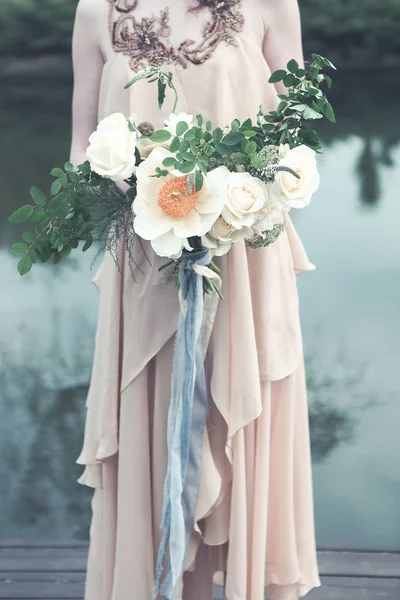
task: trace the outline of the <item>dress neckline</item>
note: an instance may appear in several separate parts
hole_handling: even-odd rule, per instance
[[[177,46],[172,45],[170,39],[171,33],[170,14],[169,7],[162,9],[158,15],[137,19],[134,13],[139,4],[140,0],[109,0],[110,6],[109,21],[111,40],[114,51],[129,57],[129,64],[132,70],[136,72],[145,67],[151,62],[160,66],[175,64],[187,69],[188,64],[199,65],[209,60],[220,44],[235,45],[235,36],[243,30],[244,20],[241,10],[241,0],[212,0],[207,8],[210,15],[202,29],[202,38],[200,43],[188,38]]]

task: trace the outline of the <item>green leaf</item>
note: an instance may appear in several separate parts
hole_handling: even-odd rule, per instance
[[[239,131],[240,127],[240,121],[238,119],[234,119],[231,124],[231,127],[232,131],[236,132]]]
[[[299,68],[299,66],[298,62],[294,59],[293,59],[288,62],[287,67],[290,72],[294,74],[296,74]]]
[[[30,205],[24,205],[15,211],[9,218],[9,222],[14,223],[21,223],[25,221],[30,218],[34,210],[34,207]]]
[[[293,74],[288,74],[290,75],[285,76],[283,80],[284,85],[288,88],[289,88],[295,85],[298,80]]]
[[[253,155],[251,158],[251,163],[253,167],[257,169],[261,169],[263,165],[263,161],[262,160],[259,156]]]
[[[201,171],[197,170],[195,176],[195,188],[197,192],[201,190],[203,186],[204,177]]]
[[[211,121],[208,120],[206,123],[206,130],[210,132],[212,129],[212,125]]]
[[[60,190],[61,190],[62,184],[62,179],[60,178],[58,179],[57,179],[52,183],[51,190],[51,195],[53,196],[57,195]]]
[[[186,131],[184,135],[184,139],[190,142],[191,141],[195,140],[196,136],[196,134],[194,128],[192,127]]]
[[[18,256],[22,256],[27,252],[28,248],[26,244],[22,242],[17,242],[19,243],[14,243],[11,248],[12,252],[16,255]]]
[[[33,264],[31,259],[27,256],[25,256],[19,261],[18,266],[18,270],[21,276],[26,275],[31,269]]]
[[[91,170],[90,164],[89,161],[85,161],[85,162],[78,166],[79,171],[84,174],[86,175],[90,174]]]
[[[58,178],[63,177],[64,173],[65,172],[61,169],[56,167],[57,168],[53,168],[51,172],[51,175]]]
[[[324,114],[329,121],[333,123],[337,122],[336,121],[336,119],[333,107],[332,106],[328,101],[325,105],[324,110]]]
[[[170,152],[175,153],[180,147],[180,140],[178,137],[174,137],[174,138],[171,143],[169,148]]]
[[[66,162],[64,166],[65,172],[66,170],[69,174],[70,173],[74,171],[74,167],[72,163],[70,162]]]
[[[217,142],[216,140],[215,147],[216,151],[220,154],[224,156],[229,154],[233,151],[232,150],[231,146],[226,145],[220,142]]]
[[[45,206],[47,202],[46,196],[45,195],[36,185],[32,186],[30,190],[30,194],[33,200],[37,206]]]
[[[179,145],[179,152],[183,154],[189,150],[189,144],[186,140],[182,140]]]
[[[195,162],[193,161],[189,161],[178,165],[177,168],[182,174],[187,174],[194,170],[195,166]]]
[[[83,252],[85,252],[92,246],[93,242],[93,238],[91,237],[88,239],[87,239],[82,249]]]
[[[323,115],[317,112],[311,108],[307,106],[304,111],[303,114],[304,119],[314,120],[315,119],[319,119],[323,118]]]
[[[168,141],[172,137],[170,133],[166,130],[159,130],[155,132],[154,133],[150,138],[152,142],[158,143],[162,143]]]
[[[22,237],[24,241],[28,243],[32,243],[36,238],[36,236],[31,232],[30,232],[27,231],[22,233]]]
[[[221,141],[223,142],[221,143],[231,146],[233,146],[239,143],[240,143],[243,138],[243,133],[239,132],[232,131],[225,135]]]
[[[172,167],[175,165],[176,159],[173,157],[168,157],[164,159],[162,163],[165,167]]]
[[[161,109],[164,103],[166,95],[166,90],[167,84],[163,83],[161,79],[159,79],[158,82],[158,103],[159,109]]]
[[[272,74],[269,80],[269,83],[275,83],[279,82],[283,80],[287,73],[285,70],[278,70],[273,73]]]
[[[307,108],[306,105],[302,104],[298,104],[290,107],[292,108],[290,109],[300,112],[302,112]]]
[[[219,127],[215,129],[212,134],[215,141],[216,141],[220,142],[223,136],[223,130]]]
[[[33,213],[30,218],[30,221],[35,223],[38,222],[39,222],[45,217],[46,213],[44,209],[40,207],[36,209],[35,209]]]
[[[194,162],[195,160],[195,155],[191,152],[188,151],[183,153],[182,156],[185,161],[189,161]]]
[[[245,150],[248,155],[251,155],[255,153],[257,149],[257,145],[256,142],[252,141],[249,141],[246,145]]]
[[[184,121],[179,121],[176,127],[176,135],[178,136],[182,136],[189,128],[188,124]]]
[[[199,113],[196,117],[197,123],[199,127],[202,127],[203,125],[204,120],[202,115],[200,114]]]

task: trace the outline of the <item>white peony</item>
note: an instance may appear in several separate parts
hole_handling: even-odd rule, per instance
[[[231,248],[233,244],[237,241],[252,237],[253,233],[252,229],[245,227],[238,229],[226,222],[222,216],[217,219],[217,220],[206,235],[202,237],[202,243],[204,247],[208,248],[213,256],[221,256],[226,254]]]
[[[177,258],[181,255],[183,247],[188,247],[188,238],[195,236],[202,236],[206,234],[220,215],[224,202],[224,196],[218,194],[217,181],[212,172],[208,174],[200,191],[188,195],[187,182],[187,176],[177,175],[173,168],[166,168],[169,172],[168,176],[159,178],[154,176],[157,167],[163,168],[162,163],[164,158],[175,156],[164,148],[158,147],[153,150],[147,159],[138,166],[136,174],[137,178],[137,197],[134,202],[133,209],[135,214],[134,227],[137,234],[144,239],[150,240],[154,251],[160,256],[172,258]]]
[[[164,121],[164,125],[167,130],[172,134],[170,135],[176,135],[176,130],[178,122],[183,122],[187,123],[189,129],[193,126],[193,115],[182,112],[177,115],[173,113],[169,114],[169,119]]]
[[[96,130],[89,139],[89,146],[86,154],[92,170],[103,177],[107,177],[118,183],[132,176],[135,170],[136,159],[135,152],[137,137],[136,132],[130,131],[128,121],[122,113],[115,113],[101,121]]]
[[[269,187],[271,200],[276,207],[287,212],[292,208],[302,208],[310,204],[312,196],[318,188],[320,179],[317,169],[316,156],[315,152],[304,144],[288,151],[284,157],[279,161],[279,165],[287,166],[294,170],[301,178],[298,179],[288,172],[278,172],[275,176],[275,180]]]

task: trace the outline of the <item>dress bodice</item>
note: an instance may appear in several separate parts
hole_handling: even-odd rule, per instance
[[[158,111],[156,99],[156,88],[141,81],[127,91],[123,87],[135,72],[151,63],[155,63],[172,72],[179,95],[178,110],[196,114],[201,113],[213,122],[214,126],[226,126],[233,118],[246,119],[255,116],[261,104],[268,111],[276,107],[276,91],[268,82],[270,70],[262,51],[265,32],[263,15],[260,11],[261,2],[254,0],[212,0],[210,6],[191,11],[190,0],[162,0],[103,0],[109,3],[108,22],[104,30],[105,39],[103,45],[106,62],[103,74],[99,111],[100,119],[117,110],[128,114],[136,112],[141,120],[149,120],[158,126],[171,108],[171,102],[166,103],[164,111]]]

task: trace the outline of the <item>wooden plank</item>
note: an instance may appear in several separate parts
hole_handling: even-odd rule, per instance
[[[400,596],[400,579],[382,578],[323,577],[322,580],[322,586],[310,592],[306,599],[313,600],[399,600]]]
[[[86,568],[86,556],[57,557],[57,556],[42,558],[37,558],[33,555],[25,558],[0,558],[0,574],[4,572],[85,572]]]
[[[307,597],[311,600],[400,600],[400,579],[370,578],[351,578],[325,577],[323,581],[323,586],[311,592]],[[84,581],[64,581],[61,576],[57,581],[42,581],[38,580],[32,581],[17,581],[10,580],[0,581],[0,600],[83,600],[84,590]],[[223,600],[223,588],[216,588],[215,600]]]
[[[320,551],[318,554],[319,567],[322,575],[340,575],[365,576],[394,577],[400,578],[400,553],[390,552],[383,553],[361,552],[335,551]]]

